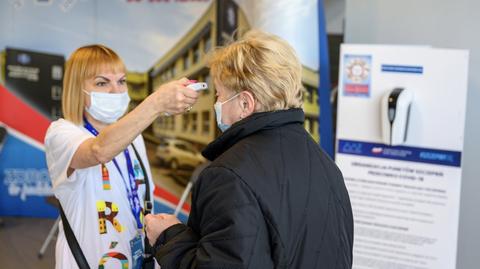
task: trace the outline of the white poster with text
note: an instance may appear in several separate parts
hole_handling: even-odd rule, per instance
[[[355,222],[354,260],[353,269],[454,269],[456,264],[463,143],[467,92],[468,51],[452,50],[419,47],[366,45],[343,45],[341,53],[337,122],[336,161],[342,172],[350,195]]]

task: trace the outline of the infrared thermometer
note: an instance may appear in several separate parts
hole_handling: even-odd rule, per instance
[[[188,88],[195,90],[195,91],[199,91],[206,90],[208,87],[207,83],[203,82],[196,82],[198,83],[193,83],[186,86]]]

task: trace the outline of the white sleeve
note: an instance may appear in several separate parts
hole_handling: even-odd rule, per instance
[[[74,154],[80,145],[87,139],[93,137],[93,135],[88,134],[79,127],[68,121],[60,118],[59,120],[52,122],[47,131],[45,138],[45,145],[46,159],[49,173],[52,183],[54,189],[58,187],[61,184],[68,181],[67,172]]]

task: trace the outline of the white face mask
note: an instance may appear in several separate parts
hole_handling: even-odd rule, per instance
[[[110,124],[116,122],[126,111],[130,102],[130,98],[127,91],[123,93],[113,93],[93,92],[87,93],[89,92],[83,91],[90,96],[90,107],[87,107],[86,110],[93,118],[104,123]]]
[[[231,127],[231,125],[223,123],[222,120],[222,105],[236,98],[241,93],[237,93],[226,101],[222,102],[217,101],[214,105],[214,108],[216,113],[216,117],[217,125],[222,132],[224,132]]]

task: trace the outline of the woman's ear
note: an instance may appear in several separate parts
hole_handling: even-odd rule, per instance
[[[252,93],[248,91],[243,91],[242,93],[241,91],[239,98],[241,110],[240,117],[242,119],[247,117],[254,113],[255,111],[256,102],[254,97]]]

